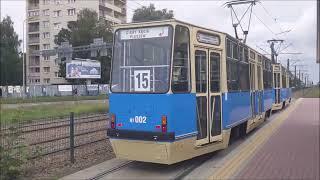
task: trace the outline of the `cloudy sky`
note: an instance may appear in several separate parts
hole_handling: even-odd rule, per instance
[[[279,49],[287,47],[282,53],[303,53],[299,55],[289,55],[281,54],[278,58],[283,65],[289,57],[295,65],[299,65],[297,69],[307,70],[314,83],[319,81],[319,64],[315,64],[316,56],[316,0],[312,1],[261,1],[253,7],[252,19],[247,42],[251,47],[256,49],[262,53],[266,53],[263,50],[270,52],[267,41],[269,39],[284,39],[285,41]],[[230,9],[223,6],[226,1],[173,1],[160,0],[156,1],[128,1],[128,22],[130,22],[134,9],[151,3],[155,4],[156,8],[166,8],[174,11],[175,18],[181,20],[194,24],[226,32],[234,36],[230,12]],[[11,16],[14,22],[15,29],[22,40],[22,25],[25,18],[25,0],[1,0],[1,17],[7,15]],[[235,10],[240,17],[245,10],[247,6],[243,5],[235,8]],[[242,21],[243,29],[247,28],[249,16],[245,16]]]

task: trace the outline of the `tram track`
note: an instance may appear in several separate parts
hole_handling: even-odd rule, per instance
[[[208,153],[210,154],[206,154],[199,157],[197,157],[197,161],[194,162],[189,164],[192,164],[183,170],[178,172],[176,176],[174,176],[173,180],[180,180],[184,178],[197,168],[199,167],[211,158],[212,154],[213,153]]]
[[[168,179],[179,180],[183,179],[196,169],[206,162],[212,158],[213,153],[208,154],[204,155],[188,160],[174,164],[170,165],[161,164],[149,163],[134,161],[127,161],[107,169],[95,175],[94,177],[88,178],[88,180],[100,180],[113,179],[116,177],[122,179],[126,179],[130,178],[134,179],[142,174],[146,175],[139,179],[150,179],[156,177],[160,179]]]
[[[21,126],[17,125],[17,127],[15,127],[17,132],[24,134],[25,133],[31,133],[37,131],[43,131],[48,130],[62,128],[71,126],[70,125],[70,119],[59,119],[57,120],[45,122],[42,122],[34,124],[30,124]],[[104,114],[97,114],[99,115],[94,115],[76,118],[75,121],[74,125],[79,125],[98,122],[103,121],[108,121],[108,119],[106,115]],[[6,127],[8,128],[3,128],[2,131],[3,134],[6,135],[12,134],[12,132],[10,132],[12,128],[10,127]]]

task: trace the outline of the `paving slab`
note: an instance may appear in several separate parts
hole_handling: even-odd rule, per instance
[[[247,161],[233,178],[236,179],[314,179],[319,180],[319,133],[320,125],[319,120],[320,102],[320,98],[301,99],[302,101],[297,108],[293,111],[279,128],[259,150],[255,153],[251,159]]]

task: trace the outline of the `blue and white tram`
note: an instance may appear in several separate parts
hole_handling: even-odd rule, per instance
[[[124,24],[115,27],[111,82],[111,92],[109,98],[111,121],[110,127],[107,132],[115,153],[118,158],[166,164],[171,164],[221,149],[227,148],[231,134],[245,135],[264,121],[266,114],[270,115],[274,100],[274,95],[272,87],[272,65],[270,60],[244,44],[225,33],[196,26],[176,20],[166,20],[164,21]]]
[[[274,95],[274,99],[273,103],[272,110],[279,110],[283,108],[291,102],[291,89],[289,86],[289,74],[285,68],[279,63],[275,63],[274,65],[273,63],[273,79]]]

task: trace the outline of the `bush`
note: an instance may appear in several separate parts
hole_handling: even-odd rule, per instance
[[[16,127],[11,127],[8,129],[2,129],[1,125],[0,136],[1,141],[0,146],[0,180],[19,179],[24,173],[24,166],[27,161],[28,158],[27,147],[24,143],[18,128]]]

